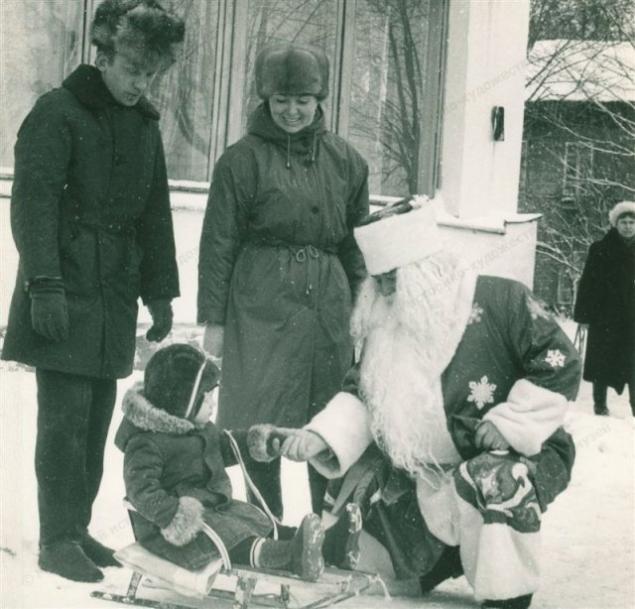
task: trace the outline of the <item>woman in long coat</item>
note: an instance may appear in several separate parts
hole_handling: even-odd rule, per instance
[[[352,228],[368,211],[367,165],[357,151],[340,137],[326,131],[324,114],[319,102],[328,94],[328,59],[319,51],[292,45],[265,49],[256,61],[257,91],[263,102],[250,117],[247,135],[224,153],[215,167],[200,245],[198,310],[198,322],[206,325],[205,348],[214,355],[224,357],[218,423],[225,428],[245,428],[258,422],[290,427],[301,427],[336,393],[353,357],[349,326],[352,297],[365,272],[363,260],[353,238]],[[274,513],[282,516],[279,460],[251,472]],[[314,511],[320,513],[325,481],[309,468]]]
[[[632,411],[635,416],[635,202],[620,202],[609,213],[611,228],[603,238],[591,245],[579,286],[574,315],[575,320],[582,324],[588,324],[588,336],[584,374],[584,379],[593,383],[594,412],[600,415],[607,415],[607,388],[612,387],[620,394],[628,384]]]

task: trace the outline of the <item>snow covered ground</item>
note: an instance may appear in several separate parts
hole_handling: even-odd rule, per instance
[[[568,425],[577,444],[578,455],[570,487],[550,508],[543,521],[544,551],[542,586],[533,603],[535,609],[635,609],[635,462],[634,427],[626,396],[610,396],[611,417],[593,417],[589,385],[583,384],[578,402],[572,405]],[[33,464],[36,427],[35,383],[33,373],[3,361],[0,365],[0,609],[106,609],[116,605],[89,597],[94,588],[124,594],[130,573],[124,569],[108,569],[104,582],[98,586],[73,583],[40,571],[37,566],[38,529],[36,487]],[[101,542],[120,549],[133,541],[123,504],[122,455],[113,447],[111,436],[106,457],[104,481],[96,503],[91,531]],[[395,598],[388,604],[382,596],[353,598],[342,605],[343,609],[371,609],[375,607],[449,609],[473,609],[477,607],[464,578],[445,583],[426,598]],[[201,214],[181,213],[176,222],[179,264],[183,294],[195,294],[197,253],[191,242],[191,235],[200,233]],[[17,259],[9,229],[7,204],[0,211],[0,273],[3,285],[0,291],[0,328],[5,325]],[[283,469],[287,523],[296,525],[309,509],[308,489],[304,465],[286,464]],[[194,319],[194,299],[183,298],[176,301],[176,321],[185,322]],[[141,375],[137,371],[119,385],[119,396]],[[239,473],[233,471],[237,496],[241,496],[242,486]],[[187,327],[181,327],[180,340],[193,339]],[[117,408],[111,431],[115,431],[121,415]],[[141,366],[148,355],[142,348],[139,352]],[[143,595],[156,596],[161,593],[145,590]],[[148,321],[147,313],[142,308],[141,321]],[[230,606],[214,601],[212,607]]]
[[[568,427],[576,442],[578,454],[570,489],[550,507],[543,521],[544,554],[542,585],[532,607],[546,609],[627,609],[635,607],[635,471],[634,426],[626,396],[610,396],[611,417],[593,417],[589,385],[583,384],[578,401],[571,406]],[[50,609],[97,609],[117,606],[89,597],[95,588],[124,594],[129,572],[124,569],[108,569],[104,582],[97,586],[73,583],[40,571],[37,566],[37,518],[36,487],[33,469],[36,412],[34,375],[29,370],[4,362],[0,366],[1,401],[0,406],[1,437],[0,442],[0,607],[7,609],[45,608]],[[94,510],[92,533],[104,543],[118,549],[133,541],[128,520],[121,502],[124,492],[121,475],[122,458],[109,439],[104,482]],[[343,609],[365,609],[390,606],[396,609],[422,607],[433,609],[472,609],[476,607],[464,578],[446,583],[426,598],[394,597],[390,604],[381,596],[356,597],[341,605]],[[284,469],[286,521],[295,525],[309,508],[308,493],[304,466],[288,463]],[[137,371],[132,377],[120,383],[120,395],[141,374]],[[238,472],[233,472],[238,496],[243,492]],[[121,414],[118,408],[111,431],[116,429]],[[229,606],[214,600],[213,607]],[[148,589],[150,597],[158,593]]]

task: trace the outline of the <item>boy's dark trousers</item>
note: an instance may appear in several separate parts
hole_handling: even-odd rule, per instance
[[[103,471],[104,448],[116,398],[116,380],[88,377],[37,368],[36,373],[38,406],[37,435],[35,457],[40,525],[40,545],[44,546],[66,539],[79,540],[86,531],[91,518],[92,506],[99,488]]]

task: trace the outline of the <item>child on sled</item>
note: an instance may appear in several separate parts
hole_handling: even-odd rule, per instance
[[[129,390],[123,400],[124,417],[114,442],[124,453],[124,478],[128,500],[136,510],[131,515],[137,541],[149,551],[186,569],[197,570],[219,557],[219,551],[203,530],[207,525],[219,536],[228,551],[231,562],[256,568],[287,570],[308,581],[317,581],[324,569],[322,550],[325,535],[319,518],[316,514],[307,514],[297,530],[285,527],[289,540],[270,539],[275,523],[258,507],[232,498],[232,489],[225,467],[237,464],[237,458],[231,446],[233,437],[244,456],[248,457],[248,431],[222,432],[209,420],[213,409],[212,392],[219,382],[219,369],[194,347],[184,344],[173,344],[156,352],[148,362],[143,381]],[[328,531],[331,538],[346,536],[347,522],[341,522]],[[350,552],[352,541],[347,538],[346,551]]]

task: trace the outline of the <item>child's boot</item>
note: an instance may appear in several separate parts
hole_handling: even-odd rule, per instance
[[[317,581],[324,569],[324,561],[322,555],[322,547],[324,539],[324,534],[319,516],[310,513],[304,518],[293,539],[289,541],[263,540],[256,553],[255,566],[259,568],[272,569],[283,569],[291,571],[307,581]]]

